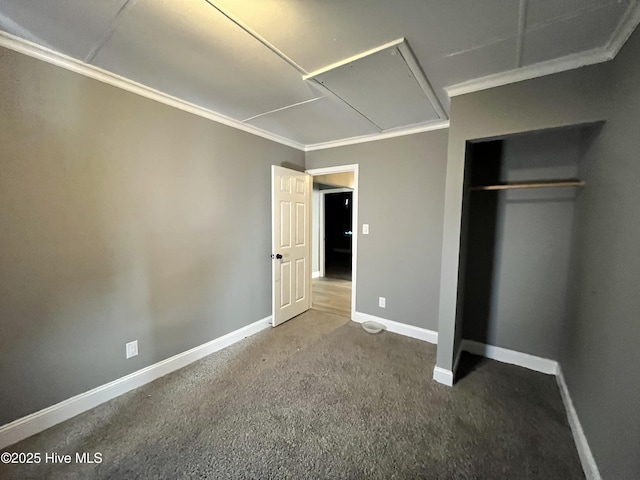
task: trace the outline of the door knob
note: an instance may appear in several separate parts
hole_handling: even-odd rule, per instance
[[[281,259],[284,257],[280,254],[277,254],[273,255],[272,253],[271,257],[272,259],[276,258],[274,259]]]

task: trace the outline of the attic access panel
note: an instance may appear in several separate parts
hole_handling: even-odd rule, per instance
[[[392,43],[310,74],[304,78],[318,83],[356,110],[374,124],[382,131],[412,125],[447,120],[446,115],[427,79],[404,39]]]

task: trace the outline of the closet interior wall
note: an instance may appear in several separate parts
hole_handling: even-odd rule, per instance
[[[463,214],[460,303],[463,317],[463,338],[557,361],[566,313],[566,300],[573,239],[572,238],[575,204],[581,188],[563,187],[488,191],[465,191]],[[502,139],[467,144],[465,186],[577,178],[581,152],[581,132],[578,128],[549,131],[513,136]]]

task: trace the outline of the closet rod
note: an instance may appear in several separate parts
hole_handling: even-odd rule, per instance
[[[569,187],[582,187],[586,185],[585,181],[577,180],[563,180],[559,181],[546,181],[524,182],[517,182],[505,184],[470,186],[469,190],[500,190],[513,189],[536,188],[546,188]]]

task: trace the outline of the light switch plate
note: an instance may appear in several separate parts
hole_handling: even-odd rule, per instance
[[[365,235],[369,234],[369,224],[363,224],[362,227],[362,233]]]

